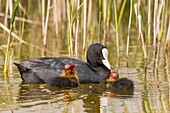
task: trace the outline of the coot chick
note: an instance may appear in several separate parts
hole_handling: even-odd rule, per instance
[[[59,57],[61,58],[53,57],[33,58],[26,60],[24,60],[19,64],[14,63],[18,68],[20,72],[21,76],[21,78],[25,81],[31,82],[34,83],[46,83],[51,84],[49,83],[56,80],[55,78],[60,76],[61,75],[65,65],[68,64],[77,64],[76,71],[80,83],[99,83],[104,81],[109,77],[110,73],[110,65],[108,61],[108,51],[106,47],[100,44],[96,43],[91,45],[90,45],[87,51],[87,62],[84,62],[84,61],[72,58],[67,58]]]
[[[74,64],[67,64],[66,63],[65,68],[62,73],[61,76],[62,77],[58,77],[52,80],[50,80],[49,85],[63,88],[64,87],[77,87],[79,85],[78,76],[76,74],[76,65]]]
[[[113,71],[111,71],[109,79],[107,80],[107,84],[108,88],[115,92],[117,92],[122,93],[120,92],[124,93],[128,93],[131,92],[129,93],[133,92],[134,88],[134,84],[133,81],[127,78],[119,78],[119,77],[118,73],[117,73]]]
[[[62,88],[69,87],[77,87],[79,85],[78,78],[76,74],[76,65],[74,64],[66,64],[63,71],[61,75],[56,77],[51,78],[45,81],[41,80],[40,82],[35,82],[38,83],[43,83],[48,85]],[[20,74],[23,76],[21,76],[24,81],[26,79],[31,80],[27,82],[35,83],[32,81],[38,81],[41,79],[39,78],[35,78],[38,76],[31,76],[23,74]],[[24,68],[23,69],[22,65],[15,63],[14,64],[20,69],[22,69],[22,72],[25,71],[27,71],[25,72],[32,71],[26,68],[24,69],[26,70],[23,70]],[[31,72],[28,74],[32,73],[34,72]],[[34,75],[36,75],[35,72]],[[29,77],[31,78],[28,78]]]

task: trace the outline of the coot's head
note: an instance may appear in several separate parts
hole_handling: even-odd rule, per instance
[[[117,72],[113,71],[111,71],[109,78],[108,77],[107,82],[113,82],[119,78],[119,76]]]
[[[106,47],[100,44],[96,43],[91,45],[90,46],[87,51],[87,61],[91,66],[96,67],[105,67],[110,70],[110,65],[108,59],[108,51]]]
[[[64,77],[72,79],[77,79],[78,81],[78,78],[76,74],[76,64],[66,64],[64,68],[64,70],[61,76]]]

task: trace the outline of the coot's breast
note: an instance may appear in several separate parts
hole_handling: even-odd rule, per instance
[[[107,75],[103,76],[101,76],[95,71],[85,62],[77,59],[71,58],[33,58],[31,59],[22,61],[21,65],[22,64],[30,69],[34,72],[35,72],[37,76],[46,82],[47,80],[47,82],[56,77],[59,77],[64,69],[64,66],[67,64],[77,64],[76,70],[77,76],[78,74],[79,82],[82,83],[98,83],[102,81],[106,78]]]

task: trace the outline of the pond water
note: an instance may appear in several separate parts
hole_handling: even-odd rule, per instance
[[[107,90],[102,84],[82,84],[76,88],[67,89],[63,89],[35,84],[24,83],[21,79],[18,71],[16,67],[12,64],[12,72],[9,74],[10,82],[6,83],[3,76],[4,52],[2,48],[0,51],[0,101],[0,111],[4,113],[21,113],[24,111],[25,113],[38,112],[47,113],[45,112],[51,113],[55,112],[60,113],[83,113],[81,112],[95,113],[99,112],[104,113],[108,113],[112,112],[116,113],[125,112],[137,113],[142,112],[170,112],[169,104],[170,96],[170,54],[161,49],[160,53],[160,57],[158,69],[156,69],[154,73],[152,61],[152,55],[150,58],[150,64],[146,65],[141,47],[137,44],[133,44],[130,46],[129,59],[126,59],[125,54],[126,46],[120,46],[120,59],[118,60],[116,53],[116,48],[112,43],[108,43],[107,46],[109,50],[109,59],[111,66],[111,68],[118,71],[120,77],[127,77],[133,81],[135,85],[134,91],[132,95],[126,95],[116,94],[111,91]],[[14,51],[12,57],[13,61],[18,62],[21,60],[32,57],[36,57],[41,56],[41,52],[26,45],[22,45],[21,55],[18,55],[18,52],[16,52],[17,45],[14,45]],[[58,53],[58,56],[66,56],[64,49],[61,53]],[[78,58],[83,60],[80,56]],[[27,52],[30,51],[30,53]]]

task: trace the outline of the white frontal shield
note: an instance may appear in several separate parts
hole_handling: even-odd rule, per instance
[[[108,59],[108,50],[105,48],[102,49],[102,54],[104,58],[102,61],[105,66],[109,69],[111,69],[110,66]]]

